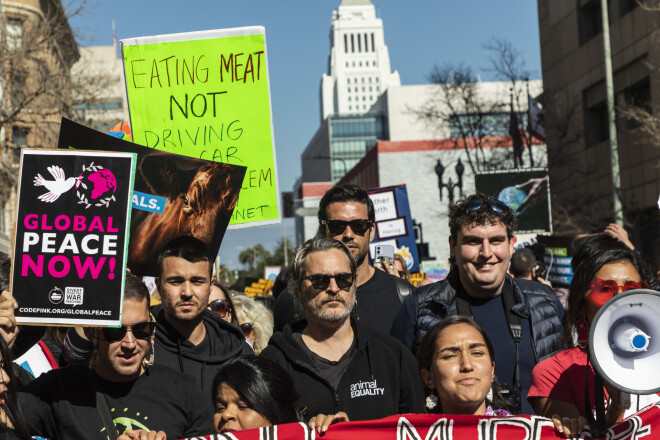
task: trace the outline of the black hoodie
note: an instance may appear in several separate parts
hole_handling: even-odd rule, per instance
[[[188,340],[183,338],[166,320],[162,306],[157,306],[152,310],[156,318],[155,347],[154,364],[164,365],[194,378],[198,386],[210,397],[212,382],[218,368],[226,361],[241,355],[254,355],[253,351],[247,342],[243,333],[240,329],[222,320],[218,314],[205,309],[202,316],[206,331],[205,341],[196,346]]]
[[[319,414],[333,414],[340,410],[346,412],[350,420],[360,420],[377,419],[396,414],[413,413],[421,413],[424,409],[424,393],[417,361],[408,349],[396,339],[388,335],[372,331],[369,327],[351,320],[357,343],[337,390],[326,380],[321,377],[313,362],[294,338],[293,333],[302,331],[307,326],[307,321],[298,321],[291,326],[286,324],[282,332],[276,332],[260,355],[278,362],[293,378],[300,397],[300,405],[307,408],[306,420]]]

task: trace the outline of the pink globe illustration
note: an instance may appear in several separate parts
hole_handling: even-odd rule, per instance
[[[117,183],[115,177],[111,171],[107,169],[102,169],[93,173],[92,173],[87,176],[88,181],[92,183],[93,187],[91,195],[91,199],[96,199],[109,193],[115,194],[117,187]]]

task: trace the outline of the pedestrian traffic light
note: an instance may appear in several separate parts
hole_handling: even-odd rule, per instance
[[[293,196],[293,192],[282,192],[282,212],[284,218],[289,218],[294,217]]]

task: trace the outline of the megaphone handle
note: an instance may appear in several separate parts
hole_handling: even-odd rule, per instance
[[[624,391],[620,391],[619,395],[620,405],[623,409],[628,410],[631,406],[631,395],[628,393]]]

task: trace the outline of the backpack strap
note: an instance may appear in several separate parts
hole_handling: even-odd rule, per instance
[[[394,276],[394,282],[400,302],[402,303],[404,301],[405,297],[412,293],[413,289],[412,285],[406,281],[398,277]]]

